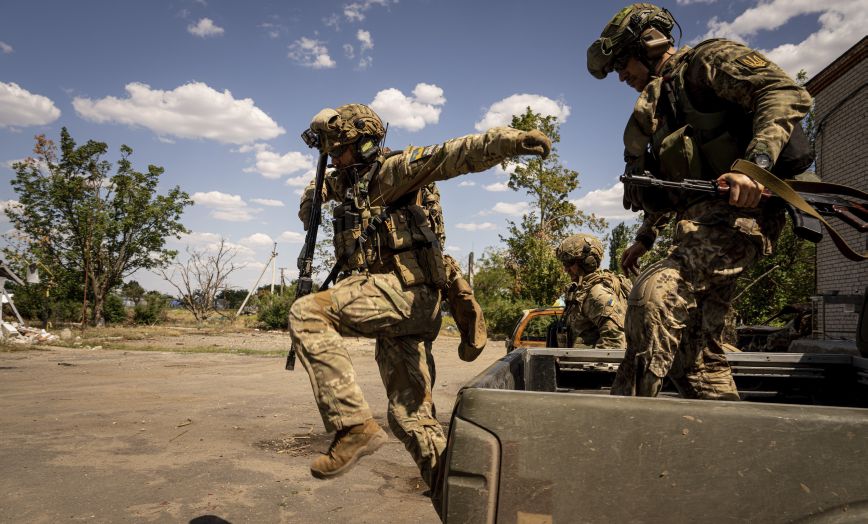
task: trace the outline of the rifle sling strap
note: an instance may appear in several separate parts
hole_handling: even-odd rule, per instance
[[[812,182],[790,181],[785,182],[766,170],[747,160],[740,159],[735,161],[731,169],[732,171],[746,175],[766,187],[788,204],[820,221],[827,231],[838,250],[847,258],[854,261],[863,261],[868,260],[868,250],[859,253],[852,249],[838,232],[809,204],[796,192],[796,189],[807,192],[823,192],[843,194],[858,198],[866,198],[866,194],[858,190],[833,184]]]

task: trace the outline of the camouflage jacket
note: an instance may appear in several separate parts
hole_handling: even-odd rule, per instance
[[[583,277],[579,283],[573,282],[568,285],[565,291],[565,306],[564,317],[572,347],[617,348],[624,349],[626,345],[624,330],[624,322],[627,306],[627,298],[632,286],[631,282],[624,277],[607,270],[599,270]]]
[[[795,130],[801,136],[800,122],[810,108],[812,98],[782,70],[759,53],[738,43],[726,40],[710,40],[698,44],[695,49],[684,47],[668,60],[658,77],[652,80],[639,97],[624,133],[626,170],[630,172],[649,170],[656,176],[669,179],[690,178],[712,179],[727,171],[733,160],[764,152],[776,163]],[[642,195],[638,188],[625,188],[624,207],[646,211],[645,221],[637,234],[637,240],[650,247],[660,226],[675,214],[695,203],[681,195]],[[684,129],[686,124],[691,124],[686,136],[695,144],[694,162],[680,174],[668,169],[663,146]],[[789,169],[798,169],[798,162]]]

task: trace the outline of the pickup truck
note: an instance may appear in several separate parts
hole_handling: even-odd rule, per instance
[[[518,347],[491,365],[460,391],[451,419],[444,464],[440,513],[446,523],[509,523],[528,524],[598,522],[802,522],[811,523],[868,522],[868,359],[850,355],[778,353],[727,353],[743,401],[737,402],[676,399],[673,391],[665,389],[659,398],[614,397],[607,394],[624,351]]]

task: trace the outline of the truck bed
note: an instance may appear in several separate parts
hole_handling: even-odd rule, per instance
[[[868,522],[868,360],[846,355],[755,354],[733,353],[728,356],[744,402],[688,400],[664,396],[655,399],[608,396],[608,389],[624,352],[595,350],[518,349],[493,364],[461,390],[452,418],[445,462],[443,514],[447,522],[553,523],[560,522],[797,522]]]

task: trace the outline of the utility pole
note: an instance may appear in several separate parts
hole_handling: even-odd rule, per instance
[[[280,294],[282,297],[285,291],[285,280],[284,273],[287,268],[285,267],[281,267],[280,269],[279,267],[280,273]]]
[[[274,291],[276,272],[276,258],[277,254],[276,249],[277,243],[275,242],[273,247],[272,256],[272,279],[271,283],[270,292],[273,297]]]
[[[238,317],[246,305],[249,299],[252,294],[257,288],[260,281],[268,267],[275,259],[277,255],[276,248],[276,242],[268,262],[264,266],[262,271],[257,279],[255,284],[249,291],[248,293],[235,315],[235,317]],[[272,291],[273,293],[273,286]]]
[[[471,288],[473,287],[474,265],[474,254],[472,251],[469,253],[468,266],[468,276],[467,280]]]

